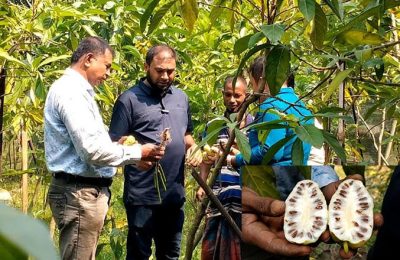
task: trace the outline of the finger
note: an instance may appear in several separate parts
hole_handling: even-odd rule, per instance
[[[374,221],[374,230],[377,230],[378,229],[383,225],[384,221],[383,215],[379,213],[374,213],[374,217],[373,215]]]
[[[331,238],[329,230],[325,230],[321,235],[319,239],[322,242],[328,243],[331,239]]]
[[[127,136],[123,136],[118,140],[118,144],[123,144],[124,142],[127,138]]]
[[[279,232],[283,230],[284,220],[283,216],[275,217],[264,216],[260,216],[260,218],[271,230],[271,231],[275,232]]]
[[[244,212],[249,211],[254,211],[261,215],[270,216],[276,216],[283,215],[285,208],[285,203],[282,201],[276,200],[269,197],[261,197],[256,193],[247,187],[243,187],[242,192],[242,209]]]
[[[243,230],[243,238],[249,243],[251,243],[268,252],[275,254],[287,256],[303,256],[311,254],[311,249],[309,246],[297,245],[289,243],[287,240],[279,238],[276,234],[270,231],[265,225],[260,222],[254,222],[246,226],[242,226]]]
[[[345,179],[351,179],[358,180],[363,182],[364,181],[364,177],[360,174],[350,174],[352,175],[347,175]]]

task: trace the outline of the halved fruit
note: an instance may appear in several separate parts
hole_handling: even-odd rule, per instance
[[[357,248],[363,246],[366,241],[371,237],[373,229],[373,200],[365,187],[361,181],[349,179],[342,182],[335,193],[332,197],[329,206],[329,229],[332,236],[335,241],[344,243],[344,250],[347,251],[349,246],[352,248]]]
[[[327,205],[324,196],[318,186],[318,184],[310,180],[305,180],[298,182],[288,197],[285,202],[286,206],[284,220],[284,232],[286,239],[290,242],[298,244],[308,244],[316,242],[324,231],[326,230],[328,218]]]

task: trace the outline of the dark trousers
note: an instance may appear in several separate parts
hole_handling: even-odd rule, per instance
[[[154,239],[156,251],[156,256],[157,260],[170,259],[178,259],[179,257],[184,215],[183,205],[173,206],[158,205],[146,206],[132,206],[127,205],[126,208],[128,223],[127,255],[126,260],[136,260],[149,259],[152,253],[151,249],[152,239]]]

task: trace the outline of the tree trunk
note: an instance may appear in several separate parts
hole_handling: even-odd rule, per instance
[[[6,71],[3,67],[1,70],[0,68],[0,178],[2,174],[2,166],[3,144],[3,124],[4,106],[4,101],[5,89],[6,85],[5,83]]]
[[[340,118],[339,117],[338,128],[338,140],[341,144],[343,147],[345,143],[345,128],[344,119]],[[345,107],[345,81],[343,81],[339,86],[339,99],[338,101],[339,107],[344,109]],[[345,64],[343,63],[339,63],[340,71],[343,71],[345,68]],[[340,164],[342,163],[340,158],[338,158],[338,164]],[[340,113],[341,115],[343,114],[341,113]]]
[[[28,147],[27,134],[23,127],[21,131],[21,140],[22,160],[22,170],[25,171],[28,169]],[[29,212],[28,211],[28,174],[26,173],[22,175],[22,183],[21,187],[22,191],[22,211],[25,213]]]

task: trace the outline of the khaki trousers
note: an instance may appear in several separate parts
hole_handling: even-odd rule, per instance
[[[100,233],[101,232],[108,209],[108,204],[110,196],[110,191],[108,187],[99,187],[94,185],[84,184],[68,183],[62,179],[55,179],[53,176],[49,190],[48,199],[55,221],[60,232],[59,245],[61,258],[70,260],[75,259],[84,260],[95,259],[96,249]]]

